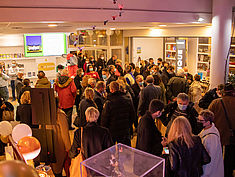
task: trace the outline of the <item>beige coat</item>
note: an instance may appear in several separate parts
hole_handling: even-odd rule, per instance
[[[54,133],[54,142],[55,154],[57,162],[56,163],[52,163],[51,166],[54,173],[58,174],[62,172],[63,167],[65,159],[67,155],[67,153],[70,149],[71,147],[71,143],[69,135],[69,129],[66,115],[62,110],[58,109],[57,114],[57,124],[54,129],[53,127]]]
[[[219,130],[221,139],[221,144],[224,145],[229,145],[229,139],[231,134],[229,128],[229,126],[226,119],[225,114],[223,107],[221,103],[221,98],[220,98],[213,100],[208,109],[212,111],[215,115],[215,119],[214,122],[217,129]],[[235,97],[231,96],[224,96],[223,99],[224,104],[229,118],[231,127],[235,130]]]

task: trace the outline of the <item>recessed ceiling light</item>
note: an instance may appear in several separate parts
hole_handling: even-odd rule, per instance
[[[161,24],[163,25],[159,25],[157,26],[164,27],[168,25],[165,25]]]
[[[204,18],[200,17],[198,18],[198,22],[200,22],[204,21]]]
[[[197,24],[201,23],[197,21],[196,22],[192,22],[192,23]]]
[[[55,24],[48,24],[48,27],[57,27],[59,25]]]
[[[110,30],[115,30],[117,28],[110,28]]]

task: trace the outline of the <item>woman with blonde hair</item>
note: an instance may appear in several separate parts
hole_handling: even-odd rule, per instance
[[[94,100],[95,93],[93,89],[88,87],[87,87],[84,92],[84,96],[85,96],[81,101],[79,105],[78,115],[75,120],[74,125],[78,127],[84,127],[87,123],[86,119],[85,112],[88,107],[93,107],[97,108],[97,106]]]
[[[21,95],[20,102],[21,104],[17,107],[16,114],[16,121],[21,121],[19,122],[24,123],[30,126],[32,126],[32,113],[31,102],[30,91],[26,91]]]
[[[104,150],[113,145],[112,139],[110,133],[108,129],[100,126],[97,124],[97,120],[99,116],[99,110],[94,107],[88,107],[85,112],[87,123],[87,125],[83,128],[82,139],[82,143],[84,151],[84,155],[86,159]],[[77,150],[81,148],[81,128],[80,128],[74,132],[74,138],[72,146],[69,152],[69,154],[70,158],[74,158],[79,154],[79,150]],[[91,176],[96,176],[93,174],[91,174]]]
[[[189,122],[185,117],[181,116],[178,116],[173,122],[170,129],[168,136],[168,141],[167,139],[169,150],[169,164],[167,164],[168,168],[169,171],[167,171],[170,175],[168,176],[181,177],[200,177],[203,173],[203,171],[202,166],[209,163],[211,159],[209,155],[203,145],[199,136],[195,136],[192,134],[192,130],[191,126]]]

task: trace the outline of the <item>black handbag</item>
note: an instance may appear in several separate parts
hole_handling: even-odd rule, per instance
[[[221,98],[221,103],[223,107],[225,114],[226,119],[231,133],[230,134],[230,145],[235,145],[235,130],[232,129],[231,124],[229,120],[228,116],[224,103],[222,99]]]

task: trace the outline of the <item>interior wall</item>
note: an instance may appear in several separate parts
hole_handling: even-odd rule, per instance
[[[138,60],[138,57],[141,57],[142,60],[145,60],[150,58],[154,58],[155,60],[154,62],[156,63],[157,58],[163,58],[163,38],[139,38],[135,37],[134,39],[133,37],[133,44],[132,57],[132,62],[136,64]]]
[[[187,66],[190,73],[193,75],[197,74],[197,52],[198,48],[197,43],[197,38],[188,38],[188,62]]]

